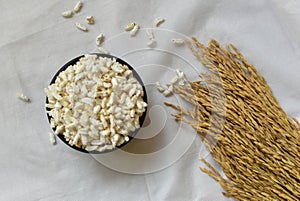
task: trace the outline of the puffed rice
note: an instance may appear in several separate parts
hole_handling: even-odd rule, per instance
[[[75,25],[78,29],[83,31],[86,32],[88,31],[88,28],[80,23],[79,22],[75,22]]]
[[[49,136],[51,144],[55,145],[56,143],[56,136],[51,132],[49,132]]]
[[[20,93],[16,93],[16,96],[21,100],[25,102],[30,102],[30,99],[26,96],[25,95]]]
[[[66,18],[71,18],[73,15],[73,11],[69,10],[62,12],[61,15]]]
[[[129,140],[128,134],[140,127],[139,122],[139,117],[145,112],[147,105],[142,98],[143,93],[143,88],[133,76],[128,67],[120,64],[114,59],[107,58],[94,55],[85,55],[75,65],[70,66],[59,74],[54,84],[45,89],[49,102],[46,107],[50,110],[46,112],[51,116],[51,126],[56,129],[56,134],[63,134],[66,140],[72,145],[83,148],[88,151],[101,151],[113,149],[116,147]],[[105,74],[99,67],[106,68]],[[122,103],[119,102],[123,99]]]
[[[180,45],[184,44],[184,40],[179,38],[173,38],[172,41],[172,43],[176,45]]]
[[[89,24],[94,24],[95,23],[94,18],[93,16],[87,16],[86,18],[86,22]]]
[[[136,23],[134,22],[127,24],[124,29],[126,31],[130,31],[135,27]]]
[[[149,40],[154,40],[154,38],[155,40],[154,35],[152,31],[147,29],[146,32]]]
[[[163,87],[158,80],[156,83],[156,86],[159,92],[163,93],[166,89],[164,88]]]
[[[78,1],[74,7],[74,9],[73,9],[75,13],[81,12],[79,11],[81,10],[83,6],[83,2],[82,1]]]
[[[152,47],[154,47],[156,44],[156,40],[155,40],[153,32],[150,30],[146,30],[147,35],[149,40],[148,39],[147,46]]]
[[[165,19],[161,18],[162,17],[158,17],[154,20],[154,24],[156,27],[160,26],[164,21],[165,23]]]
[[[170,85],[170,87],[168,89],[163,92],[163,95],[167,97],[172,95],[173,93],[173,85]]]
[[[104,39],[104,35],[101,33],[97,36],[96,41],[96,45],[99,46],[101,45]]]
[[[130,30],[130,35],[133,36],[135,36],[137,33],[139,29],[139,25],[137,24],[135,24],[135,25],[131,31]]]
[[[177,84],[181,86],[185,85],[187,82],[187,81],[186,77],[184,73],[178,69],[176,69],[176,76],[172,78],[172,79],[168,85],[168,88],[166,89],[158,82],[156,82],[157,90],[163,94],[163,95],[167,97],[172,95],[173,93],[173,89],[175,84]]]

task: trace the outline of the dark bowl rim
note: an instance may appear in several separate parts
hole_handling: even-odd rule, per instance
[[[112,55],[99,53],[90,53],[79,56],[78,56],[72,59],[62,66],[55,74],[51,80],[49,86],[55,82],[59,74],[70,66],[75,64],[78,60],[86,55],[96,55],[99,57],[104,57],[114,59],[121,64],[124,65],[128,66],[128,68],[132,71],[133,75],[142,86],[144,93],[143,100],[148,104],[146,89],[144,84],[141,78],[132,66],[122,59]],[[58,134],[57,137],[67,145],[71,148],[81,152],[84,153],[95,154],[99,154],[111,152],[117,149],[119,149],[128,144],[135,136],[138,132],[140,128],[139,128],[132,132],[128,135],[129,139],[128,141],[110,150],[105,150],[101,152],[97,151],[88,151],[82,148],[77,147],[74,145],[70,145],[66,139],[65,139],[63,134]],[[144,123],[147,111],[147,106],[146,109],[142,116],[139,118],[140,126],[141,128],[143,124]],[[51,110],[50,108],[44,107],[46,108],[46,112],[47,118],[50,125],[50,122],[51,118],[47,112]],[[49,103],[48,98],[46,95],[46,104],[48,104]],[[53,127],[51,127],[54,133],[56,129],[56,127],[52,128]]]

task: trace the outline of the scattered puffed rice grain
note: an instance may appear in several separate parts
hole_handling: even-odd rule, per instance
[[[153,32],[151,30],[147,29],[146,32],[149,40],[154,40],[155,39],[154,36]]]
[[[136,23],[134,22],[127,24],[124,29],[126,31],[130,31],[135,27]]]
[[[184,86],[186,81],[184,80],[180,80],[178,83],[179,86]]]
[[[162,17],[158,17],[154,20],[154,24],[156,27],[160,26],[164,21],[165,23],[165,19],[161,18]]]
[[[78,29],[83,31],[86,32],[88,31],[88,28],[80,23],[79,22],[75,22],[75,25]]]
[[[94,22],[94,17],[92,16],[87,16],[86,19],[87,23],[90,24],[94,24],[95,20]]]
[[[155,40],[153,32],[150,30],[146,30],[147,36],[149,40],[147,43],[147,46],[150,47],[154,47],[156,44],[156,40]]]
[[[100,53],[109,54],[110,54],[110,52],[104,48],[103,47],[99,47],[97,48]]]
[[[187,81],[186,77],[184,73],[178,69],[176,69],[176,73],[178,77],[179,81],[179,85],[183,86]]]
[[[171,96],[173,93],[173,85],[170,85],[167,90],[164,91],[163,94],[165,97]]]
[[[61,15],[65,18],[71,18],[73,16],[73,12],[70,10],[68,10],[61,13]]]
[[[163,87],[157,80],[156,85],[156,86],[159,92],[163,93],[166,89],[164,88]]]
[[[172,91],[167,89],[167,90],[164,91],[163,94],[165,97],[171,96],[173,93]]]
[[[183,76],[183,72],[178,69],[176,69],[176,73],[178,77],[182,77]]]
[[[172,78],[171,83],[171,84],[175,84],[179,81],[179,77],[177,76],[176,76]]]
[[[139,29],[139,25],[136,24],[130,32],[131,37],[132,36],[135,36],[137,33]]]
[[[179,46],[184,44],[184,40],[180,38],[174,38],[171,40],[174,45],[178,45]]]
[[[25,95],[20,93],[16,93],[16,96],[21,100],[25,102],[30,102],[30,99],[26,96]]]
[[[156,45],[156,41],[154,40],[150,40],[147,42],[147,46],[150,47],[154,47]]]
[[[83,6],[83,2],[82,1],[78,1],[74,7],[74,12],[77,13],[81,11],[79,10],[81,10]]]
[[[56,136],[51,132],[49,132],[49,135],[51,144],[55,145],[56,143]]]
[[[96,45],[99,46],[101,45],[104,39],[104,35],[101,33],[97,36],[96,41]]]
[[[173,38],[172,41],[172,43],[176,45],[180,45],[184,44],[184,40],[179,38]]]

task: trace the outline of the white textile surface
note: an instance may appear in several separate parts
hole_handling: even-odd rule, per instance
[[[264,75],[287,114],[294,117],[300,117],[300,87],[300,3],[295,0],[286,1],[258,0],[247,1],[231,0],[148,0],[85,0],[82,11],[69,19],[62,18],[60,12],[73,8],[76,0],[61,1],[57,0],[46,1],[36,0],[0,0],[0,62],[0,112],[1,149],[0,156],[0,201],[46,201],[50,200],[71,201],[114,201],[118,200],[131,201],[221,201],[233,200],[222,196],[222,188],[211,178],[199,170],[201,163],[199,159],[205,151],[199,138],[185,125],[181,125],[181,143],[175,140],[177,146],[148,158],[145,153],[155,152],[168,144],[172,144],[172,129],[177,125],[170,116],[173,111],[163,106],[162,102],[166,100],[161,94],[157,93],[151,85],[156,80],[162,80],[166,82],[173,76],[170,72],[177,68],[188,71],[187,76],[194,80],[198,74],[192,71],[200,72],[205,69],[199,64],[186,47],[175,47],[171,42],[172,37],[196,36],[203,44],[214,38],[222,44],[232,43],[236,45],[249,61]],[[45,95],[43,91],[57,70],[69,60],[79,55],[95,51],[95,38],[101,32],[106,35],[104,45],[115,55],[123,58],[135,67],[147,85],[150,104],[162,108],[156,117],[154,109],[150,116],[153,122],[156,118],[164,117],[166,121],[165,128],[158,132],[160,137],[148,141],[128,143],[128,152],[137,154],[114,154],[98,158],[71,149],[58,139],[57,146],[50,145],[48,133],[50,129],[44,110]],[[136,37],[130,37],[128,33],[124,33],[124,26],[135,20],[142,28],[151,28],[157,40],[157,47],[152,50],[147,47],[147,37],[144,29],[140,30]],[[95,24],[88,26],[89,32],[85,33],[77,29],[74,25],[75,20],[84,23],[86,15],[94,15]],[[23,93],[32,99],[31,103],[23,103],[15,97],[16,92]],[[165,18],[165,22],[156,30],[152,22],[159,16]],[[147,138],[156,127],[152,126],[143,137]],[[180,101],[171,97],[169,100]],[[205,155],[209,161],[211,156]]]

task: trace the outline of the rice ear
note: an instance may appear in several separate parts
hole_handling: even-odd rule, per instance
[[[192,114],[179,106],[168,103],[164,104],[177,110],[176,120],[190,124],[196,130],[209,151],[216,162],[220,164],[227,178],[223,178],[220,173],[204,160],[201,161],[210,169],[199,168],[217,181],[226,192],[222,193],[237,200],[300,200],[300,125],[298,120],[288,117],[274,96],[264,77],[243,56],[234,45],[228,45],[224,48],[214,39],[206,46],[200,43],[194,36],[191,41],[186,41],[187,45],[202,64],[206,66],[209,72],[200,75],[200,80],[190,83],[192,90],[175,90],[176,93],[194,105],[197,111]],[[195,120],[196,121],[186,121],[184,115]],[[202,85],[203,80],[207,85]]]

